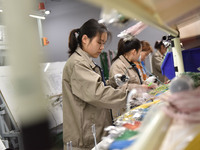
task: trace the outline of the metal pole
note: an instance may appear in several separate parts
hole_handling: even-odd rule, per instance
[[[41,46],[43,45],[42,42],[43,32],[42,27],[42,23],[41,19],[39,19],[37,18],[38,29],[39,33],[40,42]]]
[[[172,50],[173,54],[174,66],[176,76],[177,76],[184,72],[184,67],[182,53],[180,42],[180,38],[178,36],[177,38],[173,38],[172,41]]]

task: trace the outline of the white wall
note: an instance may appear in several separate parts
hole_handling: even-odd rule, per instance
[[[72,29],[79,28],[83,23],[91,18],[98,19],[99,17],[100,9],[81,2],[76,0],[63,0],[59,1],[48,1],[46,4],[46,9],[51,10],[51,14],[45,18],[47,19],[43,21],[43,32],[44,36],[48,38],[49,42],[50,42],[49,45],[44,47],[44,54],[46,58],[45,61],[50,61],[50,62],[67,60],[68,56],[68,37]]]

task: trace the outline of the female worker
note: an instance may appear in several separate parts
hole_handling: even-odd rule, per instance
[[[153,74],[158,77],[161,82],[164,82],[168,79],[163,75],[162,74],[161,67],[163,59],[164,59],[164,56],[167,50],[167,48],[162,41],[156,41],[154,48],[158,50],[153,54],[152,59],[152,64]]]
[[[132,35],[127,35],[131,37],[125,38],[120,39],[118,43],[118,51],[116,56],[113,60],[113,63],[110,68],[109,77],[112,78],[121,75],[121,76],[124,75],[127,77],[128,77],[128,81],[123,83],[124,82],[117,82],[117,85],[113,87],[115,88],[124,90],[126,89],[131,90],[134,88],[147,89],[147,85],[145,85],[143,84],[143,80],[134,62],[137,61],[140,55],[141,51],[142,48],[141,43],[137,38],[133,37],[130,36]],[[112,110],[113,114],[114,119],[125,111],[125,108],[120,109],[118,108]]]
[[[140,56],[138,60],[139,61],[134,62],[139,71],[142,76],[143,80],[146,80],[148,77],[146,71],[146,69],[144,65],[144,62],[147,56],[149,56],[149,54],[153,52],[153,51],[150,45],[147,41],[141,41],[142,46],[142,50],[140,54]]]
[[[111,35],[104,25],[99,23],[95,19],[90,19],[82,25],[79,29],[75,29],[71,31],[69,38],[69,56],[70,56],[65,65],[63,72],[62,86],[63,90],[63,136],[64,146],[66,149],[66,143],[72,141],[73,150],[91,150],[94,146],[94,140],[91,127],[94,123],[96,127],[96,135],[97,143],[100,142],[101,138],[106,135],[104,128],[112,124],[112,119],[110,109],[121,107],[124,107],[127,93],[126,90],[121,90],[115,89],[110,86],[106,86],[100,69],[92,60],[92,58],[97,58],[100,54],[103,49],[108,37]]]
[[[115,76],[117,74],[126,75],[129,79],[130,80],[122,85],[117,85],[113,88],[127,89],[131,90],[133,87],[137,87],[143,83],[143,81],[139,72],[134,62],[137,61],[140,55],[141,49],[141,44],[139,40],[137,38],[133,37],[131,38],[132,39],[126,40],[123,38],[119,40],[118,45],[118,51],[116,56],[113,60],[113,62],[110,68],[109,77],[111,78]]]

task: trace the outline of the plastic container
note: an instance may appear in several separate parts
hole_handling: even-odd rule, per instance
[[[184,67],[185,68],[185,72],[200,72],[198,69],[199,67],[200,69],[200,48],[194,48],[192,49],[184,50],[182,51]],[[172,52],[168,52],[163,62],[161,68],[163,76],[164,75],[169,79],[171,80],[172,79],[175,77],[175,72],[174,65],[173,56]]]
[[[169,79],[171,80],[172,79],[175,77],[175,72],[174,65],[173,56],[172,52],[168,52],[166,55],[161,67],[162,73],[164,75]]]

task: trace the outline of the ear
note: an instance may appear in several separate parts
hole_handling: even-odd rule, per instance
[[[137,53],[136,49],[134,49],[130,52],[134,55],[138,54]]]
[[[82,37],[82,42],[83,44],[87,44],[89,40],[89,37],[88,39],[87,35],[84,34]]]

